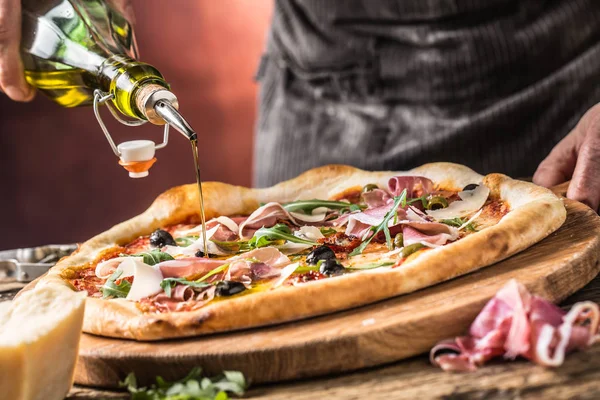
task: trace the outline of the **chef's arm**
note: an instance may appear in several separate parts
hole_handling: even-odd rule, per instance
[[[13,100],[22,101],[29,101],[34,97],[35,91],[32,87],[28,85],[24,77],[23,66],[20,55],[21,19],[21,0],[0,0],[0,89]]]
[[[540,164],[533,178],[534,183],[548,187],[553,186],[571,179],[567,193],[567,197],[584,203],[597,211],[600,205],[600,103],[588,110],[575,127],[563,140],[558,143],[546,158]]]

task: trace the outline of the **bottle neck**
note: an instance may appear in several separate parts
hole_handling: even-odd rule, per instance
[[[113,95],[113,105],[123,114],[134,119],[144,119],[158,125],[164,125],[164,120],[158,116],[154,110],[154,106],[158,100],[165,100],[178,106],[176,97],[170,92],[168,83],[164,79],[161,73],[151,65],[120,55],[115,55],[105,60],[98,72],[98,82],[102,91]]]
[[[194,130],[178,111],[179,104],[175,95],[169,90],[169,86],[158,70],[150,65],[122,56],[116,55],[107,59],[102,65],[99,72],[99,85],[102,91],[113,95],[113,104],[123,114],[133,118],[146,120],[156,125],[169,124],[190,140],[195,140],[197,136]]]

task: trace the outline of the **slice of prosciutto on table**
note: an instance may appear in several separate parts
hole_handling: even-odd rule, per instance
[[[589,301],[577,303],[567,312],[538,296],[530,294],[524,286],[512,279],[486,304],[471,326],[468,335],[439,343],[430,351],[430,359],[433,364],[447,371],[475,371],[478,366],[495,357],[503,356],[509,360],[521,356],[544,366],[555,367],[562,364],[566,354],[572,351],[584,349],[600,340],[599,330],[600,306]]]

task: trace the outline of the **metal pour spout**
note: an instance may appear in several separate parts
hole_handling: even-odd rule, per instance
[[[184,135],[187,139],[192,140],[197,140],[197,134],[190,125],[170,102],[163,100],[159,100],[156,104],[154,108],[155,112],[168,124]]]

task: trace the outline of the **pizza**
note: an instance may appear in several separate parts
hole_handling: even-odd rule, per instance
[[[275,324],[344,310],[418,290],[493,264],[536,243],[560,227],[566,216],[564,204],[550,190],[500,174],[481,175],[464,166],[448,163],[432,163],[404,172],[383,171],[369,172],[343,165],[331,165],[310,170],[295,178],[265,189],[254,189],[213,182],[203,183],[206,219],[206,249],[199,218],[197,185],[178,186],[160,195],[146,211],[83,243],[75,253],[61,260],[37,285],[63,285],[74,291],[87,292],[84,332],[111,337],[145,340],[187,337]]]

